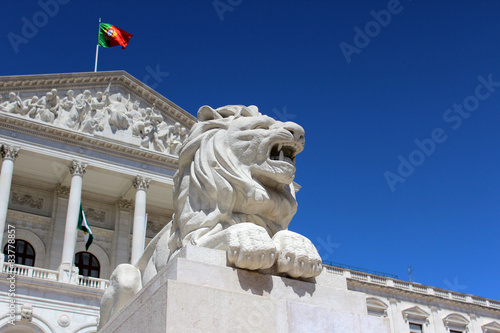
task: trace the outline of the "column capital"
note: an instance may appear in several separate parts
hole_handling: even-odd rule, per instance
[[[6,144],[2,144],[1,146],[0,153],[3,159],[6,159],[14,161],[17,156],[20,149],[21,148],[10,145]]]
[[[80,161],[74,160],[72,162],[72,166],[70,167],[70,171],[73,176],[77,175],[82,176],[86,171],[88,164]]]
[[[131,211],[133,207],[133,202],[132,200],[128,200],[120,198],[117,202],[118,208],[121,210],[127,211]]]
[[[136,176],[135,180],[134,180],[133,184],[137,191],[138,190],[147,190],[152,179],[141,176]]]

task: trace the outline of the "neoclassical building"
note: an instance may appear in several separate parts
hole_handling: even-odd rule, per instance
[[[118,264],[136,262],[147,243],[170,220],[173,213],[173,179],[177,166],[177,154],[196,118],[124,71],[112,72],[78,73],[0,77],[0,152],[2,157],[0,179],[0,237],[4,255],[1,259],[0,296],[0,332],[96,332],[99,318],[99,302],[112,271]],[[500,302],[344,268],[325,266],[323,274],[333,274],[344,279],[348,290],[361,294],[366,302],[363,307],[364,314],[381,318],[391,333],[410,332],[440,333],[449,332],[500,333]],[[83,232],[77,230],[80,202],[93,232],[93,244],[86,250]],[[369,327],[359,332],[371,332]]]

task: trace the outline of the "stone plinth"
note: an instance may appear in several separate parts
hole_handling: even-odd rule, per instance
[[[324,272],[313,283],[238,269],[226,266],[226,252],[193,246],[188,246],[181,251],[177,257],[135,296],[133,300],[108,322],[100,332],[145,332],[149,333],[170,332],[296,332],[382,333],[390,332],[389,319],[367,315],[366,294],[347,290],[346,278]]]

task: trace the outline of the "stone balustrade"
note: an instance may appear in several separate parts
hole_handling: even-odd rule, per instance
[[[79,274],[78,279],[78,285],[93,288],[106,290],[109,284],[109,280],[90,277],[80,276]]]
[[[59,271],[40,268],[16,264],[12,266],[10,263],[4,262],[2,268],[1,273],[31,278],[50,281],[58,281],[59,275]],[[103,290],[107,288],[109,284],[109,280],[105,279],[96,278],[90,277],[86,277],[79,275],[78,278],[78,285],[81,286],[97,289],[101,289]]]
[[[416,283],[412,283],[391,278],[352,270],[323,264],[324,270],[329,273],[343,276],[349,279],[366,283],[379,285],[392,288],[414,292],[419,294],[430,295],[465,303],[473,304],[491,308],[500,309],[500,301],[492,300],[461,293],[436,288]]]
[[[323,265],[326,272],[329,273],[343,276],[349,279],[396,289],[409,291],[421,294],[435,296],[460,302],[466,303],[470,303],[481,306],[500,309],[500,301],[493,300],[461,293],[446,290],[409,282],[347,269],[333,266]],[[14,265],[4,262],[1,273],[14,275],[52,281],[58,281],[59,271],[21,265]],[[89,288],[105,290],[109,284],[109,280],[97,278],[80,276],[79,274],[78,279],[78,285]]]

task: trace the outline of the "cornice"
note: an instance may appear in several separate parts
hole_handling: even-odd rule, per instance
[[[155,110],[159,110],[164,116],[179,122],[189,130],[196,122],[196,118],[163,96],[129,74],[124,71],[109,71],[105,72],[93,72],[53,74],[8,76],[0,77],[0,93],[31,91],[45,91],[48,89],[92,89],[92,88],[104,90],[110,83],[114,86],[118,87],[135,94],[138,97],[142,99],[144,103],[151,107],[155,104]]]
[[[348,288],[353,286],[355,291],[357,287],[363,289],[364,292],[369,292],[369,290],[380,291],[388,294],[409,297],[422,300],[426,302],[433,302],[441,304],[445,303],[454,306],[463,308],[469,310],[474,310],[487,311],[499,315],[500,313],[500,308],[463,301],[456,300],[449,298],[442,297],[438,295],[426,294],[410,290],[406,290],[391,286],[385,286],[355,279],[347,278]],[[479,299],[480,297],[469,295],[467,296]]]
[[[70,130],[62,128],[46,123],[30,119],[17,115],[0,112],[0,127],[9,130],[75,146],[81,148],[123,158],[157,166],[163,168],[172,168],[176,169],[178,165],[178,157],[176,156],[141,148],[134,145],[104,137]]]
[[[8,212],[8,218],[30,222],[40,224],[49,225],[51,222],[51,217],[42,216],[20,211],[9,209]]]

